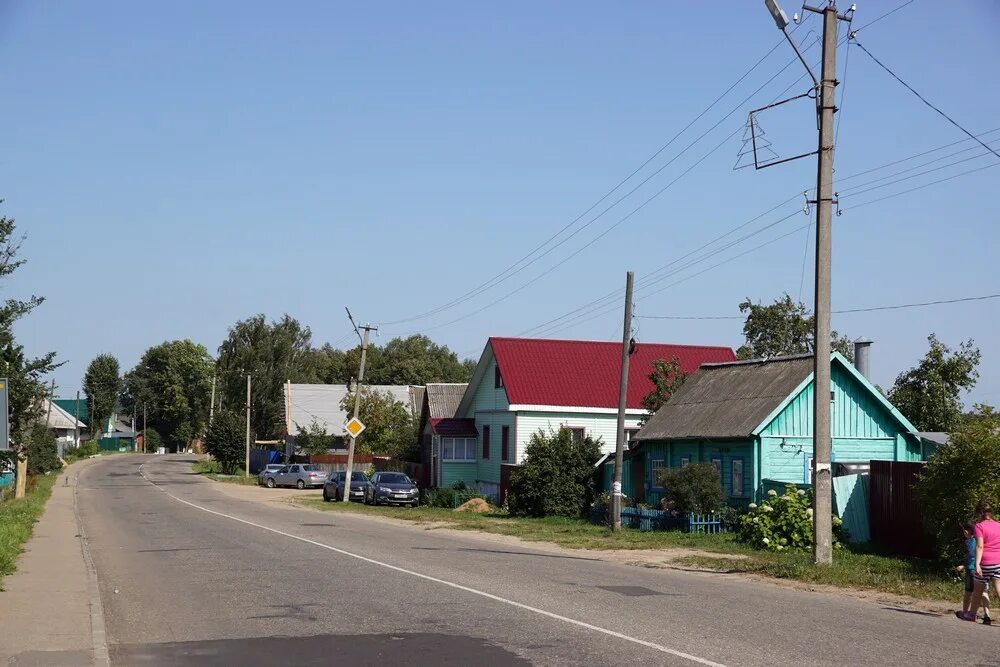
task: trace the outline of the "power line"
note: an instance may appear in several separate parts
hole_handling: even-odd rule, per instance
[[[488,290],[527,268],[584,230],[670,165],[710,133],[794,62],[790,61],[773,77],[737,105],[719,121],[663,165],[647,177],[635,187],[577,230],[548,250],[535,258],[534,255],[586,216],[647,166],[699,120],[703,117],[765,61],[785,41],[781,40],[774,46],[689,123],[641,164],[582,213],[519,260],[494,277],[447,303],[418,315],[385,322],[384,325],[398,324],[424,318],[450,308]],[[808,48],[815,44],[817,39]]]
[[[841,314],[882,311],[914,308],[948,304],[978,301],[1000,298],[1000,293],[987,295],[967,297],[901,304],[887,305],[873,307],[833,310],[833,314]],[[676,316],[636,315],[637,318],[659,320],[743,320],[746,316]]]
[[[854,37],[851,41],[856,45],[877,64],[912,93],[926,105],[935,111],[953,125],[971,138],[976,141],[998,158],[1000,158],[1000,153],[990,147],[979,139],[968,130],[928,100],[877,58],[869,51]]]
[[[880,202],[917,191],[922,190],[928,187],[956,179],[963,176],[1000,166],[1000,162],[968,170],[905,190],[880,197],[849,206],[849,209],[852,210]]]

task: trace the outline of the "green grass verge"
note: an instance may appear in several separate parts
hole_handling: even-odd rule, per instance
[[[242,473],[234,475],[228,475],[222,474],[220,464],[214,460],[203,460],[193,464],[192,469],[195,473],[203,475],[208,478],[216,481],[244,485],[256,486],[258,482],[256,475],[247,476]]]
[[[804,552],[775,553],[758,551],[736,541],[733,534],[706,535],[669,531],[643,532],[627,529],[617,533],[583,520],[554,517],[539,519],[511,517],[500,513],[477,514],[432,507],[374,507],[356,503],[327,503],[318,498],[301,498],[294,502],[316,509],[387,517],[427,524],[444,524],[449,528],[478,531],[512,536],[531,541],[547,542],[568,548],[601,550],[668,549],[688,549],[711,553],[672,557],[670,563],[735,572],[756,573],[764,576],[855,589],[885,592],[932,600],[959,600],[962,592],[961,584],[950,571],[930,561],[883,555],[861,547],[848,546],[835,552],[835,561],[833,567],[816,567],[811,562],[811,554]]]
[[[14,572],[17,559],[23,550],[23,546],[33,533],[33,526],[37,522],[52,491],[53,486],[59,474],[54,472],[48,475],[29,478],[25,498],[16,500],[12,499],[0,503],[0,590],[3,590],[2,583],[3,577]]]
[[[927,561],[882,555],[855,547],[836,550],[832,567],[813,565],[811,553],[789,552],[778,554],[767,552],[755,552],[750,556],[742,559],[696,555],[678,557],[674,563],[730,572],[752,573],[779,579],[788,579],[843,588],[884,592],[925,599],[960,601],[963,589],[957,578],[946,568]]]
[[[512,517],[502,513],[477,514],[470,512],[456,512],[450,509],[422,506],[416,508],[379,506],[366,506],[360,503],[325,503],[319,498],[302,498],[296,502],[316,509],[374,515],[423,523],[446,523],[449,528],[479,531],[512,536],[527,540],[549,542],[568,548],[609,550],[684,548],[726,553],[749,553],[749,548],[735,542],[732,535],[701,535],[670,531],[648,532],[628,530],[613,534],[609,529],[582,520],[559,517],[535,518]]]

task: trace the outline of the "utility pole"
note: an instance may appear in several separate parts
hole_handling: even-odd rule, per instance
[[[355,388],[353,419],[357,419],[361,401],[366,358],[370,331],[377,331],[377,327],[366,324],[360,328],[364,331],[363,337],[358,328],[355,324],[348,308],[347,314],[361,341],[361,353],[358,376]],[[343,502],[350,502],[350,494],[354,455],[357,437],[351,434],[348,451],[348,458],[345,472],[344,489],[342,496]]]
[[[787,31],[788,19],[775,0],[764,0],[779,29],[783,32],[815,83],[818,123],[817,174],[816,201],[816,228],[814,314],[813,495],[814,563],[822,565],[832,564],[832,501],[831,374],[831,291],[833,178],[837,32],[838,20],[851,21],[854,10],[853,4],[847,15],[839,15],[834,0],[830,0],[821,8],[803,5],[803,10],[821,14],[823,22],[823,40],[821,74],[818,80]]]
[[[631,346],[631,341],[633,298],[633,271],[627,271],[621,366],[617,425],[614,478],[612,490],[612,532],[619,532],[621,528],[622,479],[623,455],[625,440],[625,415],[627,404],[627,395]]]
[[[80,431],[79,427],[80,421],[79,422],[80,410],[80,392],[78,389],[76,393],[75,418],[76,422],[74,426],[75,434],[75,446],[78,447],[80,446]]]
[[[212,382],[211,395],[210,409],[209,422],[209,426],[211,426],[213,422],[214,418],[215,405],[216,391],[216,386],[217,376],[213,374]]]
[[[147,438],[146,413],[146,406],[144,402],[143,407],[143,453],[147,452],[148,443]]]
[[[250,477],[250,442],[251,438],[250,431],[251,405],[251,376],[248,372],[247,376],[246,393],[246,412],[245,469],[246,476]]]

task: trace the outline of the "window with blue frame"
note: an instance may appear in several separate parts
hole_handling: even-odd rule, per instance
[[[662,473],[665,467],[663,459],[655,459],[651,461],[650,475],[651,473],[651,487],[655,489],[661,489],[663,488],[659,481]]]
[[[685,467],[690,464],[690,457],[686,456],[682,456],[680,459],[680,466],[681,468]]]
[[[731,461],[731,495],[735,497],[741,497],[745,496],[744,479],[744,460],[739,457],[734,457]]]

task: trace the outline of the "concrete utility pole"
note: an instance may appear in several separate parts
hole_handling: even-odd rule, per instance
[[[850,21],[854,11],[853,4],[847,15],[838,15],[835,2],[831,0],[822,8],[803,5],[803,10],[821,14],[823,21],[822,71],[818,81],[787,30],[788,19],[775,0],[764,0],[777,25],[793,47],[815,83],[819,135],[817,154],[817,186],[815,203],[817,233],[815,257],[814,333],[813,510],[814,563],[826,565],[832,563],[831,374],[831,289],[833,178],[837,29],[839,20]]]
[[[250,429],[251,407],[251,376],[247,373],[246,398],[246,418],[245,463],[245,473],[248,478],[250,475],[250,448],[251,440]]]
[[[370,331],[377,331],[377,327],[366,324],[360,327],[364,332],[363,336],[359,333],[359,327],[355,326],[355,330],[361,340],[361,353],[358,376],[355,388],[353,419],[358,418],[362,393],[365,365]],[[354,455],[357,437],[351,434],[348,451],[348,458],[345,472],[344,489],[342,496],[343,502],[350,502],[350,494]],[[353,319],[348,309],[348,316],[353,325]]]
[[[814,561],[818,564],[832,564],[832,478],[831,459],[832,449],[831,424],[831,284],[834,126],[836,74],[837,16],[836,6],[832,3],[819,11],[823,18],[823,39],[821,79],[818,94],[819,131],[816,218],[817,235],[815,265],[814,336],[815,351],[814,362],[814,424],[813,483]]]
[[[216,391],[216,386],[217,376],[213,374],[212,382],[211,395],[210,409],[209,422],[209,426],[211,426],[213,422],[214,418],[215,405]]]
[[[74,427],[75,433],[75,446],[78,447],[80,446],[80,431],[79,427],[80,407],[80,392],[78,389],[76,393],[75,418],[76,422]]]
[[[142,424],[143,432],[143,453],[147,452],[148,443],[147,439],[146,412],[146,406],[144,402],[143,409],[143,426]]]
[[[622,479],[623,455],[625,440],[625,416],[627,404],[627,394],[631,345],[631,340],[633,297],[633,272],[628,270],[626,284],[621,369],[618,410],[614,476],[612,491],[612,530],[618,533],[621,529]]]

